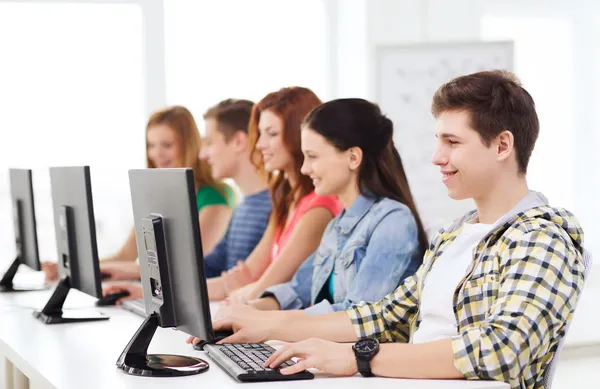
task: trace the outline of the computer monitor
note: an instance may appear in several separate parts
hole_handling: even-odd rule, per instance
[[[73,288],[95,297],[102,297],[101,285],[91,187],[90,170],[88,166],[81,167],[56,167],[50,169],[51,187],[56,241],[60,279],[59,283],[50,299],[42,310],[33,314],[47,324],[104,320],[109,318],[95,310],[73,310],[63,311],[63,305],[70,289]]]
[[[34,200],[32,178],[32,171],[28,169],[9,169],[10,185],[16,252],[16,257],[0,281],[0,292],[24,291],[29,290],[38,290],[41,288],[22,287],[13,284],[13,280],[17,272],[20,265],[23,264],[34,270],[39,271],[40,267]]]
[[[213,339],[209,302],[204,274],[202,249],[196,203],[193,170],[188,169],[157,169],[133,170],[129,172],[131,195],[142,284],[147,317],[118,359],[117,366],[129,374],[145,376],[180,376],[202,373],[209,365],[201,359],[184,356],[162,355],[147,355],[147,349],[157,328],[175,327],[184,332],[202,339]]]

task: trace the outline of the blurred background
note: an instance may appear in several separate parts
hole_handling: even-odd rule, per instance
[[[434,130],[427,103],[434,89],[425,82],[439,84],[451,77],[426,66],[430,51],[451,61],[465,51],[467,61],[486,57],[486,52],[469,51],[470,43],[507,42],[511,66],[537,102],[542,131],[529,168],[529,186],[546,194],[553,205],[564,206],[576,214],[585,228],[587,246],[600,257],[600,171],[596,156],[600,141],[600,2],[592,0],[502,0],[201,0],[67,0],[31,1],[0,0],[0,215],[0,247],[13,247],[7,167],[33,168],[40,246],[42,260],[55,257],[48,166],[91,165],[100,257],[117,250],[132,224],[127,170],[145,167],[145,125],[149,113],[165,105],[180,104],[190,108],[203,132],[201,116],[207,108],[222,99],[232,97],[256,100],[283,86],[298,85],[313,89],[322,100],[344,97],[362,97],[379,103],[395,122],[395,141],[406,163],[410,182],[430,231],[466,210],[472,205],[448,202],[436,168],[430,162]],[[425,99],[414,106],[418,115],[396,107],[387,91],[404,64],[420,64],[431,72],[430,80],[415,78],[409,93],[424,92]],[[403,61],[406,46],[425,50],[413,56]],[[433,187],[425,178],[436,174]],[[406,102],[418,95],[405,95]]]

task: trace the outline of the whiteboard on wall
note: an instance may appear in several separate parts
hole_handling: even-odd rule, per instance
[[[431,99],[439,86],[455,77],[483,70],[500,69],[513,70],[513,42],[481,42],[453,43],[433,43],[393,46],[381,46],[377,48],[376,69],[376,98],[383,111],[394,123],[394,141],[403,161],[413,195],[426,228],[430,233],[476,207],[471,199],[458,201],[450,199],[441,178],[440,169],[432,164],[431,160],[437,144],[435,136],[435,121],[430,112]]]

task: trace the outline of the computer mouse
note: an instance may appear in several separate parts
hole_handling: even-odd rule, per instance
[[[110,306],[115,305],[118,300],[124,297],[125,297],[129,296],[129,292],[125,291],[121,292],[108,294],[98,299],[97,303],[96,301],[96,306]]]

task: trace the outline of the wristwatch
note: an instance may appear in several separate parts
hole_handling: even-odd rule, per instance
[[[379,342],[374,339],[370,339],[362,339],[357,342],[353,345],[353,349],[356,358],[358,370],[360,374],[364,377],[372,377],[373,375],[371,371],[370,362],[373,358],[379,351]]]

